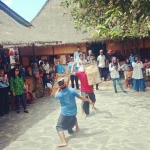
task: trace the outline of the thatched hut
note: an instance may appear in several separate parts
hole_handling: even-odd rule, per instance
[[[56,55],[60,55],[64,60],[64,63],[67,63],[69,56],[73,54],[76,50],[78,45],[82,46],[81,47],[82,52],[86,54],[87,52],[87,43],[92,41],[91,36],[92,38],[92,33],[82,33],[81,31],[77,31],[74,26],[74,24],[71,20],[69,16],[63,14],[67,12],[67,10],[60,6],[60,3],[64,0],[48,0],[39,12],[31,22],[35,30],[43,34],[44,35],[40,38],[42,39],[46,36],[47,40],[54,41],[61,41],[61,43],[56,44],[58,45],[48,46],[36,47],[35,50],[36,56],[38,56],[43,55],[48,57],[48,59],[52,60]],[[30,55],[30,49],[28,53],[27,54],[27,49],[22,49],[22,56],[25,56]]]

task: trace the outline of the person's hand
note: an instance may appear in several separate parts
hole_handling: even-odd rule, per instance
[[[17,96],[16,95],[13,91],[13,96]]]

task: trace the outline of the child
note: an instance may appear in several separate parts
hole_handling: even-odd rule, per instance
[[[132,82],[132,76],[133,72],[131,71],[131,67],[128,67],[126,71],[126,88],[130,88],[131,90]]]
[[[132,65],[132,62],[136,62],[135,61],[134,53],[132,51],[130,54],[129,60]]]
[[[52,88],[52,79],[51,79],[49,74],[46,75],[45,84],[46,92],[46,96],[49,96],[50,94],[50,92]]]
[[[26,102],[27,104],[31,104],[34,100],[32,93],[30,89],[30,86],[27,82],[27,80],[25,80],[24,91],[25,89],[25,94]]]

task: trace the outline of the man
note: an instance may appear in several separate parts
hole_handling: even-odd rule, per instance
[[[77,50],[74,54],[74,61],[77,63],[77,67],[79,67],[78,63],[79,59],[79,55],[82,54],[80,47],[81,46],[77,46]]]
[[[71,72],[72,65],[74,62],[74,61],[73,57],[70,57],[70,62],[68,63],[68,67],[70,74],[71,83],[71,87],[74,88],[75,87],[74,84],[74,80],[75,82],[77,91],[79,88],[78,77],[73,75]],[[77,66],[75,64],[74,68],[74,72],[77,72],[78,70]]]
[[[70,88],[67,87],[65,82],[64,79],[60,79],[58,82],[59,89],[57,91],[55,95],[55,98],[59,100],[60,100],[61,108],[61,113],[57,123],[56,129],[61,140],[61,143],[57,146],[59,147],[63,147],[67,146],[67,142],[65,138],[64,130],[68,130],[68,133],[71,134],[73,133],[72,127],[76,126],[76,130],[78,133],[79,129],[79,128],[76,116],[77,112],[77,108],[75,98],[76,97],[83,101],[85,101],[93,106],[93,104],[91,100],[79,95],[74,89]]]
[[[79,65],[78,71],[80,71],[84,70],[84,67],[87,63],[86,58],[85,60],[83,54],[80,54],[79,56],[78,67]]]
[[[73,72],[73,70],[75,63],[72,65],[71,71],[74,75],[79,77],[81,85],[81,95],[85,97],[85,98],[89,98],[91,99],[93,104],[93,108],[96,109],[94,106],[94,105],[96,101],[95,95],[93,91],[93,86],[88,84],[88,81],[86,73],[85,74],[84,70],[80,70],[79,72]],[[88,116],[89,114],[89,103],[85,101],[83,102],[82,103],[82,118],[85,119],[87,114]]]
[[[106,72],[105,74],[106,60],[104,53],[103,55],[103,50],[98,51],[100,52],[100,54],[97,58],[99,70],[101,77],[102,79],[103,77],[105,82],[106,80]]]

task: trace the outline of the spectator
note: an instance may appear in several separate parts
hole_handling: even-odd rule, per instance
[[[116,93],[117,93],[116,82],[117,81],[122,91],[122,92],[126,93],[126,91],[125,91],[121,82],[120,75],[119,74],[120,66],[118,62],[117,63],[117,58],[114,57],[112,60],[112,63],[109,64],[109,68],[111,79],[112,79],[115,92]]]
[[[132,85],[132,76],[133,72],[131,71],[131,67],[129,65],[126,70],[126,76],[125,74],[126,78],[125,80],[126,82],[126,88],[127,88],[131,89]]]
[[[97,58],[99,70],[101,77],[102,78],[103,78],[105,82],[106,80],[106,72],[105,74],[106,60],[104,53],[103,55],[103,50],[100,50],[100,54]]]
[[[78,71],[83,71],[84,70],[84,66],[88,63],[87,62],[84,58],[83,54],[80,54],[79,56],[79,60],[77,64],[79,68]]]
[[[135,53],[131,52],[129,58],[130,63],[133,64],[131,63],[135,62],[135,59],[134,54]]]
[[[79,67],[79,64],[78,63],[80,59],[79,58],[80,54],[82,54],[80,47],[81,46],[77,46],[77,50],[74,54],[74,60],[77,64],[77,67]]]
[[[128,67],[132,68],[130,67],[132,67],[130,62],[128,58],[126,60],[125,58],[125,63],[119,68],[122,69],[124,72],[124,76],[126,80],[126,72]]]
[[[14,68],[12,71],[12,75],[10,81],[10,88],[12,92],[14,97],[15,97],[16,109],[18,114],[20,113],[19,100],[20,99],[21,99],[22,105],[24,109],[24,113],[28,113],[28,110],[26,108],[25,96],[24,87],[25,89],[24,84],[25,86],[23,78],[20,73],[19,70],[20,69]]]
[[[0,116],[2,116],[3,118],[4,115],[9,113],[9,103],[8,90],[9,82],[8,81],[7,74],[4,74],[4,70],[2,69],[0,69]]]
[[[78,77],[71,73],[71,69],[74,62],[74,61],[73,57],[70,57],[70,62],[68,63],[68,67],[70,74],[71,83],[71,87],[74,88],[75,87],[74,84],[74,80],[75,82],[77,91],[79,88]],[[77,62],[74,66],[74,70],[72,71],[77,72],[78,71],[77,64]]]
[[[135,91],[139,91],[140,90],[145,91],[145,87],[146,88],[144,80],[142,71],[143,65],[144,64],[140,61],[140,57],[139,56],[135,56],[135,62],[132,62],[133,72],[132,79],[133,77],[133,88]]]
[[[53,87],[52,82],[53,82],[52,79],[51,79],[49,74],[46,74],[45,84],[46,92],[46,96],[50,96],[50,92],[52,89],[52,85]]]

